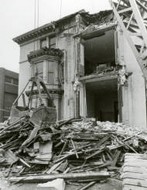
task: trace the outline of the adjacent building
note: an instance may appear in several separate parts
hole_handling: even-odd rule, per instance
[[[0,68],[0,122],[7,120],[10,115],[10,113],[11,107],[15,99],[17,98],[18,94],[18,73],[13,72],[5,69],[1,67]]]
[[[142,72],[128,43],[121,29],[115,21],[112,11],[102,11],[96,14],[90,14],[83,10],[47,24],[14,38],[14,41],[20,45],[20,58],[19,93],[22,91],[27,82],[32,76],[37,75],[41,77],[46,84],[48,89],[51,94],[57,109],[58,116],[58,120],[82,116],[83,117],[94,117],[98,120],[103,121],[107,121],[122,122],[132,126],[144,128],[146,127],[146,104],[145,81]],[[20,100],[19,102],[20,106],[22,103]]]

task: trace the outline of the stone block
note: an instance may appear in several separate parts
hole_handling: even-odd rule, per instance
[[[48,183],[44,183],[38,184],[36,190],[65,190],[65,184],[64,179],[55,179],[55,180],[47,182]]]

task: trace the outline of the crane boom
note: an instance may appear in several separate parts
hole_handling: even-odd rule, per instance
[[[131,48],[140,67],[142,71],[145,78],[146,80],[147,78],[147,28],[146,30],[147,24],[147,2],[144,0],[109,0],[112,7],[113,11],[118,23],[120,26]],[[137,40],[135,41],[132,39],[136,38]]]

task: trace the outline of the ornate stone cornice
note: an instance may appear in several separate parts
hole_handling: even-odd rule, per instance
[[[28,59],[31,64],[31,61],[35,59],[39,59],[40,57],[44,57],[44,59],[47,59],[48,56],[57,57],[59,58],[62,57],[63,53],[60,49],[50,48],[44,48],[34,51],[30,52],[28,55]]]
[[[21,44],[25,42],[39,37],[40,36],[54,32],[55,32],[55,25],[52,23],[48,23],[50,24],[43,25],[43,26],[30,31],[15,38],[12,40],[14,41],[20,45]]]
[[[13,41],[14,41],[20,45],[30,40],[37,38],[46,34],[49,34],[54,32],[55,33],[58,27],[59,29],[60,25],[64,25],[64,24],[75,16],[75,15],[80,14],[86,11],[82,10],[77,12],[64,17],[58,20],[42,26],[30,31],[19,36],[13,39]]]

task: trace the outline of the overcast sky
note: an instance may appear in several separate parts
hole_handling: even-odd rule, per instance
[[[13,71],[19,72],[19,46],[11,39],[22,34],[30,30],[34,29],[34,12],[35,0],[0,0],[0,56],[0,66]],[[84,9],[90,13],[94,13],[98,12],[102,10],[110,9],[109,0],[39,0],[39,26],[56,20],[62,17],[80,10]]]

